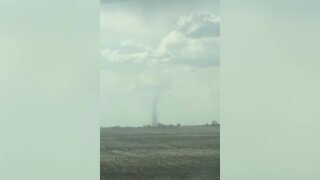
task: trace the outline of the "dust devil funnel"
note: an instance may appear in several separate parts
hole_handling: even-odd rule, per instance
[[[160,91],[156,91],[154,97],[152,104],[152,119],[151,126],[155,127],[158,126],[158,106],[161,94],[160,95]]]

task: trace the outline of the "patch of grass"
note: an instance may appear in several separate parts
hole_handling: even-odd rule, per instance
[[[186,126],[181,127],[159,128],[101,128],[101,161],[100,165],[101,171],[101,180],[190,180],[212,180],[219,179],[220,173],[220,133],[219,126],[211,126],[207,127],[197,126]]]

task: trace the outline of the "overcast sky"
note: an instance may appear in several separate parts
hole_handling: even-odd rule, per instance
[[[160,1],[140,0],[102,0],[100,17],[101,31],[101,98],[102,126],[138,126],[151,124],[151,109],[152,101],[155,91],[161,89],[162,93],[158,107],[159,121],[166,124],[175,124],[179,123],[187,125],[208,123],[214,120],[219,120],[219,87],[220,25],[219,2],[215,0],[164,0]]]

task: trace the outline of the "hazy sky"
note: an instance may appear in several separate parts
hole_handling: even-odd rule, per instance
[[[218,119],[219,97],[219,87],[220,25],[219,0],[164,0],[160,1],[140,0],[102,0],[100,17],[101,31],[101,98],[102,126],[139,126],[151,123],[151,106],[154,93],[159,89],[163,91],[159,104],[159,122],[167,124],[203,124]]]

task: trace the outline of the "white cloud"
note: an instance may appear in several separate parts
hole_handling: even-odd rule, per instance
[[[148,54],[148,52],[143,52],[125,53],[120,52],[122,51],[116,50],[106,49],[102,51],[102,57],[108,62],[112,64],[117,63],[142,63],[145,61]]]
[[[206,37],[219,37],[220,35],[220,17],[206,12],[199,12],[195,11],[189,16],[185,16],[180,18],[177,24],[177,30],[182,33],[189,37],[197,38]]]
[[[132,40],[123,41],[118,48],[114,50],[108,48],[102,51],[102,58],[109,63],[139,63],[147,65],[151,65],[167,63],[172,64],[187,64],[191,66],[215,66],[219,65],[220,48],[219,37],[219,28],[220,18],[212,14],[204,12],[194,12],[189,16],[184,16],[180,18],[174,30],[168,33],[159,43],[157,48],[151,48],[143,45]]]
[[[219,39],[214,37],[196,38],[191,38],[177,31],[173,31],[165,37],[161,42],[158,49],[160,52],[164,52],[171,55],[169,62],[176,64],[188,64],[192,66],[217,66],[219,63],[220,50]]]

